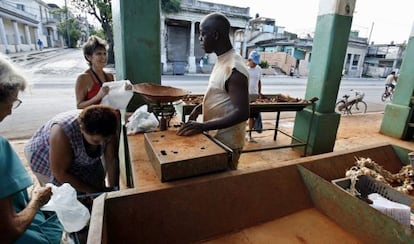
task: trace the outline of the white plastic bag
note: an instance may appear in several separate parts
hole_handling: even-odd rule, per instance
[[[102,87],[109,87],[109,93],[102,99],[101,104],[107,105],[112,107],[116,109],[126,109],[127,106],[133,95],[133,93],[132,89],[127,90],[126,87],[131,85],[131,82],[128,80],[120,80],[122,81],[107,82],[103,83]]]
[[[159,124],[159,123],[157,119],[153,113],[150,113],[146,111],[148,110],[147,105],[142,105],[129,117],[128,122],[126,125],[128,134],[133,134],[141,132],[147,132],[151,131],[156,128]]]
[[[79,231],[85,227],[88,223],[90,218],[90,214],[88,209],[77,199],[77,194],[75,190],[69,183],[65,183],[59,187],[49,183],[45,186],[51,186],[52,190],[52,196],[48,203],[41,208],[41,210],[46,211],[55,211],[59,220],[63,226],[65,231],[70,233]]]
[[[368,195],[368,199],[372,200],[373,202],[372,207],[380,211],[390,217],[393,218],[407,227],[410,227],[411,208],[409,206],[399,203],[391,201],[385,198],[379,194],[377,193],[373,193]]]

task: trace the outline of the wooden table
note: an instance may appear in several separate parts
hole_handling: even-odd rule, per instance
[[[291,138],[292,138],[292,143],[283,145],[276,145],[272,147],[260,148],[244,149],[243,152],[250,152],[266,150],[282,148],[293,147],[297,147],[304,146],[304,157],[307,153],[307,147],[309,140],[312,124],[314,118],[315,108],[315,103],[318,99],[316,98],[310,99],[312,100],[301,102],[288,102],[266,103],[260,103],[250,102],[250,113],[259,112],[261,113],[266,112],[276,112],[275,127],[271,129],[263,129],[266,130],[274,130],[273,140],[276,141],[278,132],[279,132]],[[306,138],[302,140],[279,129],[279,125],[280,115],[281,112],[296,112],[301,111],[307,107],[311,107],[312,114],[311,116],[311,120],[308,127],[308,132]],[[180,103],[176,103],[175,106],[177,112],[181,114],[181,118],[184,123],[186,116],[190,114],[193,109],[196,105],[191,103],[182,102]],[[248,134],[256,130],[247,130]],[[266,95],[267,97],[271,97],[271,95]]]

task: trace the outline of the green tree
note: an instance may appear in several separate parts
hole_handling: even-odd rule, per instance
[[[105,38],[108,43],[109,48],[108,49],[108,63],[113,64],[114,62],[114,58],[113,45],[114,47],[113,38],[112,18],[111,5],[111,0],[71,0],[71,3],[77,8],[82,11],[85,10],[91,15],[95,17],[100,23],[104,33],[105,33]]]
[[[76,47],[78,42],[82,35],[81,30],[80,32],[81,28],[79,23],[75,18],[71,18],[66,21],[62,22],[58,24],[58,32],[64,37],[66,45],[70,48],[72,48]]]
[[[111,4],[111,0],[71,0],[71,3],[77,8],[82,11],[85,10],[91,15],[95,17],[101,24],[104,33],[109,46],[108,51],[108,63],[114,64],[114,60],[113,45],[114,47],[113,38],[112,15]],[[168,13],[175,13],[180,11],[181,0],[161,0],[161,7],[163,12]]]
[[[161,8],[162,12],[167,13],[177,13],[181,11],[181,0],[161,0]]]
[[[94,35],[99,37],[103,39],[106,39],[105,33],[104,33],[103,29],[99,28],[101,29],[96,30],[92,24],[89,29],[89,33],[90,35]]]

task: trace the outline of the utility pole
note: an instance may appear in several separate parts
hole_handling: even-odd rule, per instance
[[[65,0],[65,4],[66,20],[66,30],[67,34],[68,48],[71,46],[69,31],[68,15],[67,0]]]
[[[374,22],[372,22],[372,23],[369,35],[368,41],[368,45],[370,45],[371,37],[374,26]]]
[[[250,24],[251,20],[248,20],[245,27],[243,35],[243,41],[242,52],[242,56],[243,58],[247,58],[247,31],[249,31],[249,36],[251,36]]]
[[[86,32],[86,39],[85,42],[89,37],[90,33],[89,32],[89,24],[87,18],[87,11],[85,10],[84,14],[85,12],[85,18]]]

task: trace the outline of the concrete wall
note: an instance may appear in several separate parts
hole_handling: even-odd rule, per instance
[[[269,66],[273,66],[272,67],[281,69],[285,74],[289,74],[289,72],[292,66],[296,66],[296,59],[286,53],[282,52],[261,52],[260,54],[261,56],[261,60],[264,60],[268,62]]]

